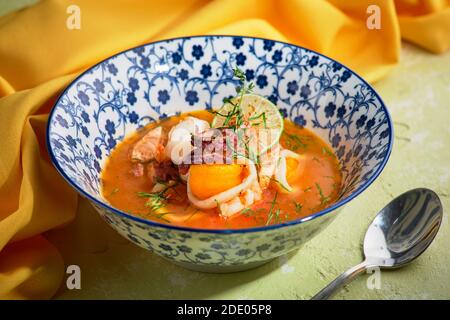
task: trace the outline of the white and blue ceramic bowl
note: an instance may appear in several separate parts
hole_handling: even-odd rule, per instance
[[[184,267],[207,272],[232,272],[257,266],[300,247],[328,225],[344,205],[366,189],[378,176],[387,162],[392,146],[392,124],[386,107],[374,89],[355,73],[339,63],[318,53],[290,44],[265,39],[231,36],[200,36],[160,41],[137,47],[118,54],[94,66],[73,81],[59,98],[49,118],[47,135],[49,152],[56,168],[72,187],[89,200],[108,224],[132,242]],[[141,126],[178,113],[221,106],[224,98],[234,95],[237,82],[231,70],[236,66],[243,70],[249,80],[255,82],[255,92],[268,98],[278,106],[283,115],[298,124],[311,129],[329,143],[339,158],[343,173],[342,198],[327,209],[304,218],[277,225],[240,230],[206,230],[178,227],[141,219],[111,207],[101,194],[100,173],[112,149],[122,140]]]

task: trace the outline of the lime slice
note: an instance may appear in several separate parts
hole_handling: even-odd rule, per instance
[[[243,117],[243,127],[249,129],[257,129],[259,133],[257,141],[258,147],[252,147],[251,151],[257,154],[261,154],[271,149],[279,140],[283,131],[284,123],[283,118],[276,105],[267,99],[259,95],[253,94],[244,94],[240,102],[240,96],[233,98],[231,102],[223,105],[216,114],[211,125],[214,128],[230,127],[231,125],[236,123],[236,117],[233,112],[237,109],[234,105],[239,104]]]

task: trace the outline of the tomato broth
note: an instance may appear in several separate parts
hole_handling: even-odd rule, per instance
[[[120,210],[138,217],[172,225],[205,229],[238,229],[277,224],[307,216],[326,208],[337,201],[340,192],[341,176],[338,160],[329,146],[311,130],[298,126],[289,120],[284,120],[284,128],[279,142],[282,147],[302,155],[303,167],[301,175],[292,184],[293,192],[282,192],[275,182],[271,182],[268,188],[262,190],[262,198],[239,212],[231,216],[224,216],[220,214],[219,208],[205,209],[199,209],[192,204],[186,195],[187,191],[186,183],[179,183],[173,187],[173,192],[178,195],[173,201],[169,200],[164,205],[166,209],[163,214],[155,214],[148,205],[149,198],[141,195],[150,194],[154,184],[148,177],[145,166],[143,175],[138,176],[134,175],[135,165],[130,159],[130,153],[133,147],[150,129],[160,126],[167,131],[184,119],[189,116],[204,120],[210,123],[214,115],[207,111],[197,111],[167,118],[159,122],[150,124],[132,134],[119,143],[111,153],[102,172],[101,179],[103,196],[112,206]]]

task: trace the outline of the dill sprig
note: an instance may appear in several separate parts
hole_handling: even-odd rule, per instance
[[[332,151],[328,148],[326,147],[322,147],[322,153],[327,155],[331,157],[334,157],[334,155]]]
[[[277,204],[276,199],[277,201],[278,192],[276,191],[273,199],[270,203],[270,206],[267,217],[266,225],[269,225],[274,219],[274,223],[277,223],[279,220],[280,215],[281,211],[278,207],[278,209],[275,209],[275,205]]]
[[[330,202],[330,197],[324,195],[323,191],[321,187],[318,183],[315,183],[315,185],[319,193],[321,204],[322,205],[324,205]]]
[[[285,141],[287,148],[294,152],[301,148],[305,149],[307,148],[307,144],[304,142],[300,136],[295,134],[291,134],[285,131],[284,130],[283,134],[286,138]]]
[[[323,166],[323,162],[318,158],[315,156],[313,156],[312,160],[316,162],[320,165]]]
[[[145,207],[149,208],[149,215],[156,218],[170,223],[170,221],[163,217],[171,213],[172,212],[159,212],[161,209],[166,207],[169,199],[170,199],[170,195],[168,194],[169,190],[173,190],[176,192],[174,188],[177,184],[177,182],[170,184],[164,181],[156,181],[165,187],[161,190],[156,192],[138,192],[136,196],[143,198],[149,198],[144,205]]]
[[[120,190],[120,189],[116,187],[116,188],[111,191],[110,196],[112,196],[119,192]]]
[[[247,136],[245,130],[238,130],[236,131],[235,132],[237,137],[237,141],[241,143],[242,147],[242,148],[236,145],[237,149],[235,147],[228,137],[226,137],[226,142],[227,148],[228,148],[233,151],[233,155],[235,159],[239,157],[248,159],[254,163],[257,164],[261,163],[260,162],[259,155],[253,151],[250,147],[251,140],[253,136]],[[243,153],[242,153],[238,151],[243,149]]]
[[[253,217],[262,213],[266,211],[266,209],[264,208],[259,208],[255,210],[254,210],[250,208],[246,208],[241,211],[241,214],[247,217]]]
[[[263,112],[258,115],[253,116],[248,119],[250,121],[256,120],[260,118],[262,119],[262,123],[264,126],[264,128],[267,128],[267,121],[265,112]],[[252,126],[258,126],[262,124],[258,122],[259,123],[253,123]]]
[[[289,219],[289,213],[282,211],[278,206],[277,198],[278,196],[278,192],[276,192],[273,198],[270,202],[266,202],[270,205],[269,209],[263,208],[257,208],[256,210],[249,208],[244,209],[239,213],[247,217],[251,217],[258,221],[267,225],[281,223]],[[265,213],[266,217],[263,216]]]
[[[276,179],[272,177],[269,179],[274,182],[281,188],[288,192],[290,192],[293,190],[290,190],[286,187],[280,182]]]
[[[143,192],[138,192],[138,196],[148,198],[147,202],[145,203],[145,207],[147,207],[153,212],[155,212],[162,208],[166,206],[168,200],[168,196],[165,194],[165,190],[160,192],[153,192],[149,193]]]
[[[188,221],[199,212],[201,211],[197,208],[196,207],[192,214],[190,214],[190,216],[183,221],[186,222]]]
[[[303,205],[301,203],[297,202],[294,200],[293,203],[295,208],[295,212],[299,214],[299,212],[300,214],[303,207]]]

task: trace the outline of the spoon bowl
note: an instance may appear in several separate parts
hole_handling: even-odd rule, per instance
[[[349,282],[355,277],[370,268],[378,267],[383,268],[399,268],[409,263],[421,255],[428,247],[436,236],[442,221],[443,211],[441,202],[437,194],[431,190],[423,188],[419,188],[408,191],[393,200],[379,212],[367,230],[364,241],[364,250],[365,260],[342,274],[312,298],[313,300],[327,299],[342,286]]]

